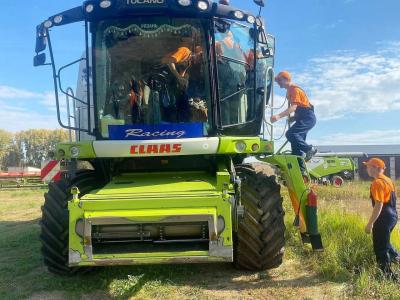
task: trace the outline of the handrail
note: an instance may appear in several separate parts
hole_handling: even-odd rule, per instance
[[[69,141],[72,142],[72,136],[71,121],[71,117],[74,121],[74,127],[76,127],[76,105],[74,97],[74,92],[72,88],[70,87],[68,87],[66,91],[66,99],[67,109],[69,133]],[[70,98],[74,99],[73,100],[73,115],[71,115],[70,104]],[[76,136],[77,130],[75,130],[75,138],[76,140]]]

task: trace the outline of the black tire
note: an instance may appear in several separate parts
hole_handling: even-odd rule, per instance
[[[257,172],[253,166],[248,164],[236,166],[237,175],[242,179],[241,200],[245,210],[244,217],[239,221],[238,230],[236,234],[235,243],[234,260],[236,268],[254,271],[260,271],[279,267],[282,263],[285,241],[285,234],[284,213],[280,191],[280,186],[276,181],[275,176],[267,176],[261,172]]]
[[[50,272],[61,275],[73,275],[79,272],[87,271],[87,268],[74,267],[72,268],[68,266],[69,223],[68,203],[72,198],[70,191],[72,186],[77,186],[83,195],[98,187],[100,181],[94,171],[85,170],[79,172],[73,181],[69,181],[65,179],[55,182],[49,184],[49,189],[45,195],[45,202],[42,208],[41,233],[40,238],[42,246],[41,250],[44,262]]]

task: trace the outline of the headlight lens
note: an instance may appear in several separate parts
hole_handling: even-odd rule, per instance
[[[61,15],[57,16],[54,18],[54,23],[58,24],[62,22],[63,18],[63,16]]]
[[[89,13],[93,12],[94,8],[95,7],[91,4],[88,4],[85,9],[87,13]]]
[[[44,25],[47,29],[48,28],[52,27],[53,24],[52,21],[48,20],[44,23]]]
[[[245,142],[241,141],[237,142],[236,141],[235,147],[237,152],[241,153],[245,151],[246,150],[246,146]]]
[[[61,150],[58,150],[58,154],[60,157],[64,157],[66,153],[65,152],[63,149],[59,149]]]
[[[80,152],[80,149],[78,147],[74,146],[70,149],[71,156],[75,158],[79,156]]]
[[[209,6],[208,2],[204,1],[199,1],[198,4],[198,8],[203,11],[207,10]]]
[[[254,24],[256,22],[256,18],[254,16],[250,15],[247,17],[247,22],[251,24]]]
[[[178,4],[185,7],[192,5],[192,1],[190,0],[178,0]]]
[[[244,19],[244,15],[245,16],[243,12],[241,11],[235,11],[234,14],[235,18],[239,19],[240,20]]]
[[[255,152],[259,151],[260,147],[258,144],[253,144],[252,147],[252,151]]]
[[[103,0],[105,1],[100,2],[100,7],[106,9],[104,8],[109,8],[111,5],[112,4],[111,1],[107,0]]]

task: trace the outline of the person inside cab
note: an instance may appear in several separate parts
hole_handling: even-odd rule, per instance
[[[169,71],[172,77],[169,82],[170,93],[168,93],[168,101],[169,101],[176,105],[176,118],[178,122],[198,121],[207,122],[207,105],[205,101],[205,95],[204,64],[203,62],[204,56],[202,47],[196,46],[193,53],[188,47],[180,47],[176,50],[170,53],[163,58],[162,63],[168,66]]]

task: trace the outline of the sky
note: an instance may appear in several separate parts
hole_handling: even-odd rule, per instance
[[[400,144],[400,19],[398,15],[400,8],[400,0],[293,0],[289,1],[275,0],[267,0],[263,15],[266,21],[268,32],[276,37],[276,60],[275,71],[288,70],[293,74],[293,80],[305,90],[315,107],[318,120],[316,127],[311,131],[308,138],[310,142],[316,145],[329,144]],[[32,61],[34,50],[36,25],[50,16],[65,10],[82,4],[83,0],[65,0],[61,1],[41,0],[26,2],[11,0],[2,0],[2,8],[0,12],[0,33],[2,37],[0,47],[0,130],[17,131],[32,128],[58,128],[51,71],[49,67],[33,68]],[[53,39],[58,67],[80,57],[83,51],[83,31],[81,23],[53,30]],[[256,7],[251,0],[231,0],[231,4],[248,11],[256,11]],[[77,68],[68,71],[64,76],[67,80],[65,86],[76,86]],[[284,99],[284,91],[275,86],[277,107]],[[277,124],[277,137],[283,127],[283,120]]]

